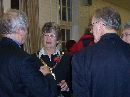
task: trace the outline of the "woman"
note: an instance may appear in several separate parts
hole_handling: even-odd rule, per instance
[[[125,41],[125,42],[130,44],[130,22],[126,22],[122,27],[122,40]]]
[[[64,55],[59,51],[57,47],[58,41],[60,38],[60,30],[58,26],[59,25],[57,25],[53,22],[49,22],[45,23],[45,24],[42,29],[42,38],[43,48],[39,51],[38,51],[36,55],[40,60],[43,64],[43,65],[48,67],[51,71],[52,74],[56,80],[57,84],[58,92],[59,93],[57,94],[61,96],[57,96],[59,97],[71,97],[70,89],[71,87],[71,75],[70,66],[71,60],[71,56],[64,54]],[[44,67],[42,65],[40,71],[42,72],[44,71]]]

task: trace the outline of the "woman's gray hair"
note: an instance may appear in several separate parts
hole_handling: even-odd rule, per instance
[[[122,25],[122,30],[130,29],[130,22],[126,22],[126,23]]]
[[[11,9],[9,10],[5,13],[4,14],[0,19],[0,33],[3,34],[8,34],[15,33],[17,28],[27,29],[28,25],[27,17],[25,13],[23,11],[14,9]]]
[[[51,33],[53,29],[55,32],[55,33],[57,40],[60,40],[61,38],[61,33],[60,26],[54,22],[46,22],[42,28],[42,34],[49,33]]]

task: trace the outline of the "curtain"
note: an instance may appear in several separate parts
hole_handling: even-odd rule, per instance
[[[41,43],[40,40],[40,36],[39,21],[39,0],[19,0],[19,9],[24,11],[24,13],[25,11],[28,17],[29,26],[28,29],[28,35],[27,40],[23,46],[25,50],[29,53],[33,53],[37,52],[40,47]]]
[[[0,0],[0,18],[3,14],[3,9],[4,11],[3,6],[3,0]]]
[[[3,0],[0,0],[0,18],[3,14],[3,10],[4,10],[3,4]],[[0,38],[1,40],[1,36],[0,34]]]

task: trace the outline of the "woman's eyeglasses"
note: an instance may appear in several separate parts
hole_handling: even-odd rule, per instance
[[[124,33],[123,32],[122,37],[125,37],[130,36],[130,33]]]
[[[53,34],[50,35],[48,34],[49,35],[45,34],[41,34],[46,37],[55,38],[57,36]]]

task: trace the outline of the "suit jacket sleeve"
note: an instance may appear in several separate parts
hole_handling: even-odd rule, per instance
[[[71,71],[72,73],[72,68],[71,64],[72,56],[68,54],[65,54],[64,57],[64,65],[63,70],[66,66],[66,73],[67,71],[66,75],[67,73],[66,77],[67,75],[66,81],[69,88],[69,91],[72,92],[72,75]]]
[[[54,80],[54,76],[50,75],[52,74],[48,74],[47,73],[46,78],[48,82],[48,85],[49,89],[51,92],[52,97],[57,97],[57,87],[56,80]]]
[[[27,57],[26,59],[25,57],[22,63],[19,67],[18,69],[19,69],[20,76],[22,81],[25,85],[31,94],[35,97],[55,97],[54,92],[52,94],[51,88],[50,90],[48,84],[53,87],[54,87],[57,85],[53,82],[55,82],[54,79],[53,79],[50,77],[47,78],[44,76],[43,75],[40,71],[37,71],[40,69],[36,68],[36,65],[33,65],[37,63],[35,61],[37,60],[34,60],[34,58]],[[53,81],[49,81],[49,82],[47,81],[51,79]],[[53,88],[55,89],[57,88]],[[53,90],[55,91],[57,90]],[[50,82],[52,83],[49,83]]]
[[[84,53],[86,52],[80,52],[75,55],[74,56],[72,59],[72,85],[73,93],[74,97],[89,97],[88,94],[89,96],[88,85],[88,80],[90,79],[86,78],[86,71],[87,73],[85,66],[86,68],[85,64],[86,66],[85,61],[85,54]]]

